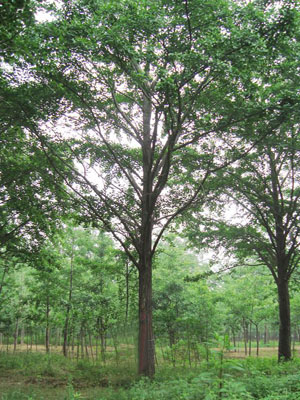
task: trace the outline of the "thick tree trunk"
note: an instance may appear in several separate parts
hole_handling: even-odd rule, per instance
[[[139,362],[139,369],[138,367],[139,374],[145,375],[150,377],[154,376],[155,370],[154,343],[154,338],[152,324],[152,275],[151,262],[149,264],[139,271],[139,342],[138,346]]]
[[[279,321],[280,325],[279,330],[278,360],[279,361],[287,361],[291,359],[291,329],[290,308],[290,304],[288,283],[288,279],[279,279],[277,283],[278,291],[279,315]]]

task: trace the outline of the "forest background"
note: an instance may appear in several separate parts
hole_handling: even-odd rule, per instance
[[[1,350],[17,352],[18,347],[29,353],[43,344],[48,355],[61,346],[63,355],[77,360],[86,358],[95,363],[120,365],[123,356],[138,363],[138,374],[153,378],[156,366],[170,364],[197,368],[213,359],[212,354],[218,353],[217,378],[204,385],[204,396],[225,396],[223,358],[225,349],[251,356],[255,339],[257,356],[260,347],[278,339],[278,361],[290,361],[299,338],[297,275],[299,263],[299,36],[299,8],[296,1],[263,1],[241,2],[219,1],[161,1],[149,2],[80,0],[71,2],[14,1],[1,4],[1,153],[1,233]],[[207,250],[214,255],[208,263],[200,258]],[[192,390],[183,398],[196,398]]]

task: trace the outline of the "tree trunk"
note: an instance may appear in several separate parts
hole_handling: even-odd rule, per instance
[[[18,335],[19,329],[19,319],[17,319],[16,322],[14,333],[13,335],[14,339],[13,351],[16,352],[17,346]]]
[[[154,338],[152,324],[152,268],[150,261],[149,264],[140,269],[139,274],[139,342],[138,346],[139,362],[139,366],[138,370],[139,374],[145,375],[150,377],[154,376],[155,370],[154,343]]]
[[[264,344],[267,344],[268,342],[268,328],[266,323],[265,325],[264,340]]]
[[[21,346],[24,346],[25,329],[24,324],[25,323],[22,323],[21,330]]]
[[[50,351],[50,330],[49,321],[50,307],[50,303],[49,296],[47,296],[46,313],[46,324],[45,341],[46,353],[49,353]]]
[[[234,350],[236,353],[236,339],[235,330],[232,328],[231,327],[232,337]]]
[[[69,291],[68,302],[66,308],[66,314],[63,333],[63,354],[66,358],[67,357],[68,351],[68,342],[69,324],[71,305],[72,301],[73,287],[73,268],[74,248],[74,240],[72,237],[72,251],[70,261],[70,265],[69,286]]]
[[[126,284],[126,295],[125,312],[125,331],[127,330],[128,320],[129,302],[129,269],[128,260],[126,263],[126,270],[125,274]],[[125,333],[126,335],[126,332]]]
[[[252,325],[250,322],[249,327],[249,346],[248,355],[251,356],[252,350]]]
[[[151,120],[152,104],[150,98],[143,94],[143,130],[142,134],[143,140],[142,146],[143,162],[143,185],[141,205],[141,222],[138,248],[139,256],[138,271],[139,269],[139,329],[138,352],[139,356],[138,369],[139,374],[153,377],[155,372],[155,360],[154,339],[152,323],[152,242],[153,220],[153,214],[157,197],[164,186],[164,180],[167,176],[167,169],[164,175],[156,189],[156,193],[153,192],[153,173],[152,169],[154,153],[151,137]]]
[[[243,327],[244,343],[245,354],[246,356],[248,352],[247,348],[248,340],[248,324],[243,317]]]
[[[255,325],[256,329],[256,355],[258,358],[259,354],[259,346],[260,336],[258,326],[258,324]]]
[[[279,315],[279,321],[280,325],[279,330],[278,360],[279,361],[287,361],[291,359],[291,329],[290,308],[290,304],[288,283],[288,279],[278,279],[277,285],[278,291]]]
[[[171,328],[168,330],[169,338],[169,345],[171,349],[175,343],[175,330]]]
[[[106,352],[105,337],[105,333],[101,331],[100,336],[100,340],[101,346],[100,344],[101,350],[101,359],[105,365],[106,361]]]

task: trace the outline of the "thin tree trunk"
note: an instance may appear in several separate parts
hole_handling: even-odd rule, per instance
[[[86,335],[86,331],[85,330],[83,338],[85,346],[86,355],[89,360],[89,356],[88,343]]]
[[[14,336],[13,334],[14,338],[14,342],[13,351],[16,352],[17,346],[18,337],[19,327],[19,319],[17,319],[15,327]]]
[[[171,349],[175,343],[175,333],[174,329],[170,328],[169,331],[169,345]]]
[[[69,291],[68,302],[66,308],[66,314],[64,327],[63,334],[63,354],[66,358],[67,357],[68,349],[68,334],[69,322],[71,306],[72,299],[73,285],[73,272],[74,244],[74,239],[72,238],[72,250],[70,261],[70,268],[69,287]]]
[[[84,358],[84,350],[83,335],[83,328],[81,327],[80,333],[80,337],[81,353],[81,358]]]
[[[250,322],[249,329],[249,356],[251,356],[252,350],[252,325]]]
[[[33,344],[33,331],[31,327],[30,338],[30,349],[32,352]]]
[[[245,355],[247,355],[248,351],[247,352],[248,336],[248,325],[245,320],[244,318],[243,320],[243,327],[244,339],[244,343]]]
[[[106,352],[105,337],[105,333],[103,332],[100,333],[101,353],[101,359],[105,365],[106,362]]]
[[[258,358],[259,354],[259,346],[260,336],[258,327],[258,323],[256,326],[255,324],[256,330],[256,355]]]
[[[231,328],[232,333],[232,337],[234,350],[236,353],[236,339],[235,332],[233,328]]]
[[[119,361],[120,357],[118,349],[118,342],[117,337],[115,332],[113,335],[113,343],[115,351],[116,364],[117,366],[119,365]]]
[[[75,342],[75,330],[73,325],[72,330],[72,342],[71,346],[72,352],[72,358],[74,358],[74,354]]]
[[[96,361],[98,361],[98,347],[99,345],[98,341],[99,337],[97,335],[96,337],[96,346],[95,353]]]
[[[264,339],[264,344],[267,344],[268,342],[268,329],[267,324],[265,324]]]
[[[78,334],[77,339],[77,353],[76,358],[78,362],[79,356],[80,348],[81,334]]]
[[[50,305],[49,296],[47,296],[46,313],[46,326],[45,341],[46,353],[48,354],[50,351],[50,332],[49,323]]]
[[[2,276],[0,284],[0,295],[1,293],[3,288],[5,277],[8,271],[8,266],[5,266],[3,270]]]
[[[94,355],[93,350],[92,337],[90,333],[88,334],[89,340],[90,350],[92,359],[94,362]]]
[[[288,283],[288,279],[278,279],[277,285],[278,289],[279,314],[279,321],[280,325],[279,330],[278,360],[279,361],[286,361],[291,359],[291,330],[290,307],[290,303]]]
[[[129,269],[128,260],[126,263],[126,295],[125,312],[125,329],[127,330],[128,319],[129,303]]]
[[[21,346],[24,346],[24,344],[25,330],[24,323],[22,323],[21,330]]]
[[[38,334],[39,333],[35,332],[35,344],[36,352],[38,352]]]
[[[188,341],[187,345],[188,343],[188,358],[190,369],[192,365],[191,362],[191,348],[190,337],[190,333],[188,329],[187,343]],[[174,361],[174,365],[175,367],[175,363]]]

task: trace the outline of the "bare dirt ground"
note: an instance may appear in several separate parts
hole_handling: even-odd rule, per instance
[[[276,357],[277,356],[278,348],[274,346],[275,347],[263,347],[259,349],[259,357],[266,358]],[[245,358],[249,356],[250,355],[245,355],[244,349],[242,348],[241,348],[237,351],[233,351],[233,350],[226,352],[225,353],[226,358]],[[298,345],[299,346],[295,346],[294,353],[294,355],[299,357],[300,355],[300,346]],[[255,357],[257,356],[256,351],[256,347],[253,347],[251,351],[251,357]]]

